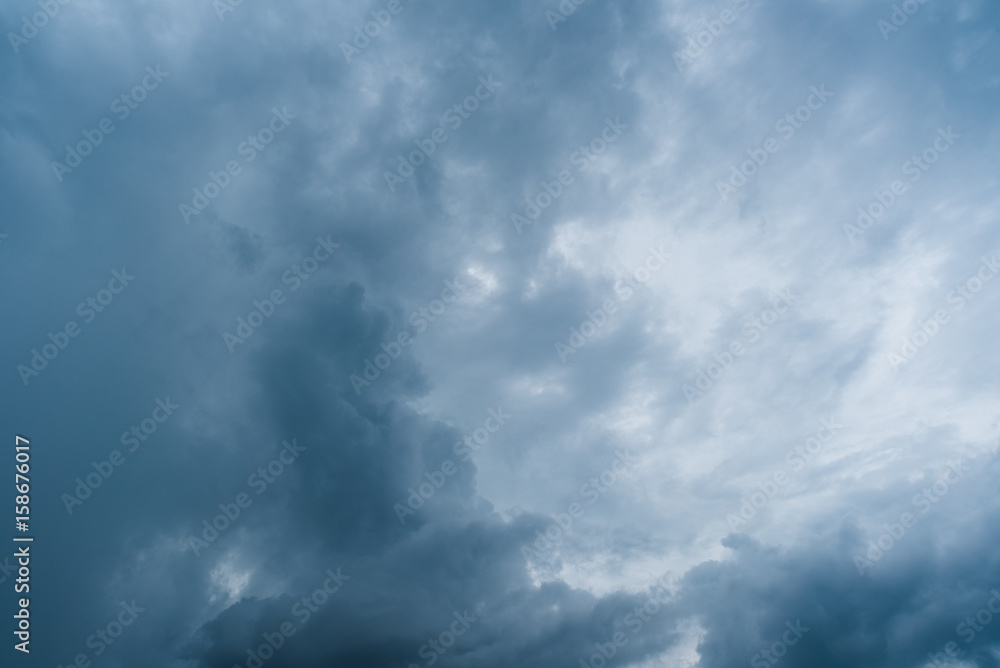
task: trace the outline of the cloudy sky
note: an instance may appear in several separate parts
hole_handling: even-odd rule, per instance
[[[129,668],[446,667],[979,667],[1000,666],[1000,483],[999,282],[1000,10],[989,0],[544,0],[460,1],[10,0],[0,8],[0,147],[3,400],[4,480],[13,481],[15,434],[31,440],[30,654],[15,650],[15,542],[1,552],[0,581],[6,625],[3,665]],[[6,488],[6,537],[14,537],[15,490]]]

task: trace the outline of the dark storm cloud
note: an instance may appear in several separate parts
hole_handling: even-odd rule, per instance
[[[919,522],[914,529],[902,527],[898,513],[886,513],[879,521],[892,527],[886,530],[880,525],[866,533],[858,527],[859,517],[835,518],[816,526],[809,542],[788,551],[768,546],[736,533],[724,542],[735,554],[734,560],[701,564],[686,575],[681,585],[679,608],[699,619],[706,632],[700,644],[701,664],[707,667],[746,665],[755,656],[759,665],[820,666],[862,665],[895,668],[920,665],[956,657],[977,666],[994,665],[990,650],[1000,636],[1000,626],[993,625],[992,613],[975,616],[991,602],[999,577],[991,538],[975,528],[995,525],[997,506],[977,507],[975,499],[996,498],[998,461],[992,458],[970,463],[974,477],[941,499],[942,508],[930,508],[924,516],[910,504],[910,496],[935,482],[937,474],[887,493],[901,511],[912,510]],[[853,558],[875,555],[875,563],[861,575]],[[801,639],[787,631],[786,623],[800,623],[810,630]],[[899,540],[884,539],[881,545],[890,549],[870,553],[871,545],[890,530]],[[767,656],[758,653],[786,640],[795,640],[794,644]]]
[[[27,43],[3,52],[0,168],[6,204],[0,258],[6,298],[4,422],[38,441],[37,658],[40,665],[69,665],[78,653],[107,665],[218,668],[240,665],[286,623],[294,630],[265,666],[408,666],[545,666],[620,665],[744,666],[793,633],[782,665],[913,667],[954,640],[974,665],[993,666],[999,627],[986,623],[967,644],[957,625],[986,606],[1000,579],[992,554],[996,464],[985,456],[994,375],[990,285],[909,366],[888,377],[885,354],[995,247],[993,191],[994,18],[984,2],[928,3],[885,41],[876,24],[893,10],[882,3],[584,2],[554,25],[549,14],[569,2],[401,3],[401,12],[348,61],[341,46],[389,3],[242,3],[222,13],[208,0],[122,6],[71,0]],[[750,487],[835,409],[854,417],[848,437],[833,444],[741,534],[729,536],[723,519]],[[948,123],[964,135],[951,153],[857,246],[844,239],[843,224]],[[835,96],[732,202],[720,202],[715,183],[816,85],[827,83]],[[800,297],[793,311],[693,404],[681,391],[782,288]],[[862,575],[854,562],[939,474],[945,451],[976,462],[971,473]],[[530,564],[522,553],[625,447],[642,452],[642,465],[600,497],[544,561]],[[137,278],[26,387],[16,371],[124,266]],[[167,396],[180,407],[70,514],[63,502]],[[662,243],[672,256],[573,355],[561,360],[558,351]],[[678,70],[673,55],[726,6],[750,5],[692,64]],[[449,137],[392,192],[384,175],[442,126]],[[483,424],[491,409],[513,416],[469,462],[454,447]],[[87,640],[133,602],[144,610],[99,657]],[[286,298],[232,351],[224,338],[278,289]],[[351,384],[403,332],[419,334],[368,387]],[[312,253],[319,237],[341,246],[294,290],[284,276]],[[410,319],[441,295],[446,280],[467,288],[424,332]],[[52,168],[106,119],[115,126],[70,173]],[[443,116],[489,78],[499,84],[456,129]],[[403,523],[397,510],[448,461],[455,469]],[[3,9],[0,24],[15,31],[39,5],[20,1]],[[510,214],[528,215],[528,198],[543,211],[519,232]],[[181,208],[201,198],[212,200],[187,222]],[[277,112],[289,118],[286,128],[261,135]],[[285,440],[305,449],[293,461],[281,460]],[[169,72],[154,89],[146,68]],[[551,195],[563,170],[573,179]]]

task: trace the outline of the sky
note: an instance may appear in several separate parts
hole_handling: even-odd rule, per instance
[[[17,490],[3,492],[11,521],[0,555],[6,666],[193,668],[768,667],[983,668],[1000,666],[1000,386],[998,378],[1000,10],[989,0],[502,0],[497,2],[174,0],[9,0],[0,7],[0,195],[0,267],[4,312],[0,379],[3,479],[16,481],[16,445],[29,441],[29,531],[16,528]],[[18,587],[16,550],[30,544],[30,577]],[[29,595],[30,644],[13,634]]]

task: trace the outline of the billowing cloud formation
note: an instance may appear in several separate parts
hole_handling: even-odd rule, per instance
[[[998,517],[996,307],[1000,295],[996,191],[997,8],[984,0],[907,2],[609,1],[458,3],[178,2],[122,6],[100,0],[18,1],[0,10],[7,31],[0,161],[7,214],[0,228],[0,263],[7,295],[3,424],[32,440],[32,655],[2,650],[23,664],[209,668],[303,666],[880,666],[995,666],[999,656],[1000,575],[992,544]],[[0,561],[4,588],[14,582],[12,564]]]

